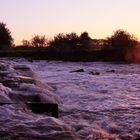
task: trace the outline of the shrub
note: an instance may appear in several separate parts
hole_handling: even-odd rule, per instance
[[[127,32],[123,30],[118,30],[113,34],[115,35],[113,35],[109,38],[107,39],[108,45],[109,48],[119,50],[127,50],[133,48],[137,45],[137,39],[132,35],[131,35]]]
[[[73,48],[73,46],[77,46],[79,42],[79,38],[77,34],[75,33],[70,33],[68,34],[59,34],[54,37],[54,39],[49,42],[49,45],[55,47],[72,46]]]
[[[47,40],[45,36],[43,36],[35,35],[31,40],[31,45],[35,47],[46,47],[47,45]]]
[[[23,40],[22,42],[23,46],[27,46],[27,47],[31,46],[31,45],[30,41],[27,40]]]

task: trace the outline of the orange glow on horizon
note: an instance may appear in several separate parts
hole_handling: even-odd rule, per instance
[[[106,0],[108,1],[102,0],[63,0],[59,1],[53,0],[21,0],[23,1],[15,0],[1,0],[0,5],[0,19],[7,24],[7,27],[11,30],[13,37],[15,40],[15,44],[21,44],[22,40],[25,39],[30,40],[35,34],[42,35],[46,35],[46,37],[51,38],[55,35],[59,33],[66,33],[75,32],[79,35],[82,32],[87,31],[92,38],[105,38],[112,35],[114,31],[119,29],[123,29],[132,34],[136,35],[137,38],[140,39],[140,27],[139,29],[140,21],[139,15],[140,11],[140,0]]]

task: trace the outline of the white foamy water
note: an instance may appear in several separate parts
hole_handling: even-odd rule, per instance
[[[32,62],[24,61],[19,59],[15,61],[17,63],[21,62],[31,67],[32,69],[38,76],[42,81],[54,88],[54,93],[59,96],[60,104],[59,103],[60,120],[72,127],[79,137],[81,139],[85,139],[90,140],[99,139],[133,139],[140,138],[140,64],[114,64],[102,62],[78,62],[65,62],[57,61],[59,62],[51,61],[36,61]],[[79,69],[84,69],[84,72],[70,72]],[[101,74],[97,75],[91,74],[91,72],[98,72]]]

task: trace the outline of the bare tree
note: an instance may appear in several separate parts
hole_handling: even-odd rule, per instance
[[[30,41],[26,40],[22,40],[22,42],[23,46],[27,46],[27,47],[31,46],[31,45]]]
[[[35,35],[31,40],[31,42],[32,46],[37,47],[46,47],[47,45],[47,40],[45,36],[43,36]]]

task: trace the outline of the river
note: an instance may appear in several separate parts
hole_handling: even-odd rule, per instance
[[[85,140],[117,140],[122,139],[127,140],[131,140],[140,138],[140,64],[124,64],[118,63],[96,62],[71,62],[34,60],[33,62],[23,59],[14,59],[10,62],[17,63],[21,63],[26,65],[30,67],[36,74],[41,81],[53,88],[54,94],[58,96],[59,100],[59,120],[70,126],[79,138]],[[76,71],[82,69],[81,73]]]

